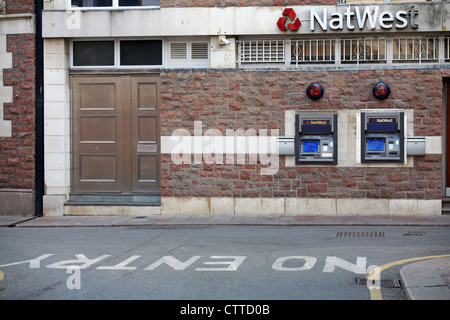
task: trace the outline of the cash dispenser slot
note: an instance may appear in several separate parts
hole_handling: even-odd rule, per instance
[[[329,113],[324,114],[304,113],[296,113],[296,119],[295,152],[296,164],[337,164],[337,114]]]

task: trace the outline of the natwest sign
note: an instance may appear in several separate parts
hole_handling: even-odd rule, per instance
[[[327,31],[332,30],[367,31],[377,29],[387,30],[392,29],[404,29],[408,27],[416,30],[419,26],[416,18],[418,17],[420,11],[413,6],[406,10],[399,10],[395,11],[389,10],[384,10],[379,6],[358,6],[336,7],[333,12],[331,7],[313,7],[298,8],[286,8],[277,22],[278,28],[283,31],[299,31],[301,24],[299,16],[309,22],[309,29],[313,32],[317,30]],[[308,8],[309,10],[309,20],[308,18]]]
[[[415,22],[415,18],[418,14],[418,11],[412,6],[409,11],[401,10],[394,13],[388,10],[380,12],[380,6],[376,6],[372,7],[365,7],[363,11],[361,7],[347,7],[346,11],[342,12],[334,11],[329,16],[327,8],[323,8],[321,14],[317,12],[314,8],[310,9],[310,30],[314,31],[317,24],[321,29],[325,31],[329,29],[334,30],[343,30],[345,26],[348,30],[354,30],[355,28],[362,29],[366,28],[370,30],[376,29],[378,24],[382,29],[390,29],[394,27],[397,29],[401,29],[405,28],[409,25],[412,29],[417,29],[419,25]]]

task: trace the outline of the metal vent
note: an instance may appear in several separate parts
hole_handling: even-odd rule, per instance
[[[256,63],[279,62],[285,62],[285,42],[282,40],[253,40],[251,41],[240,41],[240,61],[244,63]]]
[[[384,237],[386,233],[382,232],[337,232],[336,235],[336,237]]]
[[[192,43],[191,44],[191,59],[198,60],[204,60],[208,59],[208,48],[209,44],[206,42],[197,43],[199,42],[194,42]]]
[[[405,233],[404,232],[403,236],[422,236],[427,232],[423,231],[409,231]]]
[[[173,60],[186,60],[187,58],[187,43],[185,42],[174,42],[170,43],[170,59]]]

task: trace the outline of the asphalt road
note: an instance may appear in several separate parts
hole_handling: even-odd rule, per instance
[[[449,227],[391,226],[344,227],[256,226],[176,226],[168,227],[0,228],[0,300],[18,299],[23,300],[116,300],[234,300],[371,300],[370,286],[364,282],[369,271],[378,266],[405,259],[450,253],[450,231]],[[405,300],[406,296],[398,284],[400,265],[383,271],[379,284],[383,300]],[[198,312],[207,310],[191,309]]]

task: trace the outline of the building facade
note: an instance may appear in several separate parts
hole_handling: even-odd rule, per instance
[[[33,215],[35,211],[35,161],[36,131],[35,124],[36,120],[35,105],[36,66],[35,59],[35,10],[34,1],[19,0],[0,1],[0,215]]]
[[[290,214],[371,215],[440,214],[447,187],[446,137],[446,103],[447,79],[450,75],[449,5],[445,2],[389,3],[337,3],[333,1],[230,1],[108,0],[100,1],[56,0],[44,3],[42,27],[44,46],[44,180],[43,213],[47,215],[80,214]]]

